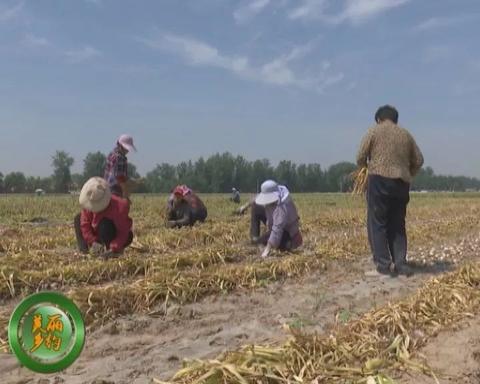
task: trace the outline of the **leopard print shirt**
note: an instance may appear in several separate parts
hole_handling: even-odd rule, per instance
[[[362,141],[357,156],[357,164],[361,167],[367,166],[369,174],[379,175],[388,178],[397,179],[401,179],[408,183],[410,183],[421,168],[424,162],[423,156],[413,137],[406,129],[402,128],[390,121],[385,121],[369,129]]]

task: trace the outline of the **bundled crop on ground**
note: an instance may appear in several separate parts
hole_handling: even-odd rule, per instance
[[[367,378],[389,371],[400,370],[416,370],[434,376],[434,372],[429,368],[427,362],[415,360],[415,351],[425,344],[426,340],[439,332],[443,328],[480,312],[480,264],[470,264],[455,272],[438,279],[432,279],[415,295],[405,300],[368,313],[358,320],[354,321],[330,335],[307,335],[295,332],[287,343],[281,346],[246,346],[238,351],[226,353],[212,361],[194,361],[189,363],[172,378],[173,383],[230,383],[234,384],[261,383],[335,383],[366,382]]]
[[[147,312],[157,304],[167,305],[170,300],[182,303],[195,301],[207,295],[223,292],[227,292],[240,288],[253,288],[281,278],[299,276],[311,270],[325,267],[321,259],[299,255],[292,255],[278,260],[271,260],[266,262],[244,263],[240,265],[230,265],[226,264],[221,267],[209,268],[182,273],[172,271],[160,272],[126,287],[116,284],[92,289],[88,288],[81,288],[68,293],[82,309],[86,315],[86,320],[88,324],[98,321],[102,322],[115,316],[137,312]]]
[[[98,324],[119,315],[150,311],[174,301],[183,302],[194,301],[207,295],[263,286],[273,281],[290,277],[299,277],[314,270],[320,270],[332,260],[349,260],[367,255],[369,251],[365,226],[365,200],[347,194],[293,195],[299,211],[305,244],[297,253],[262,261],[259,257],[259,249],[248,244],[249,216],[231,216],[232,206],[225,196],[206,196],[205,201],[209,209],[209,216],[206,223],[182,230],[168,230],[164,228],[162,215],[166,196],[134,196],[131,215],[134,220],[135,243],[119,258],[106,261],[83,255],[76,252],[72,218],[78,211],[78,199],[73,197],[36,197],[16,196],[0,198],[0,302],[5,310],[0,313],[0,337],[5,341],[6,325],[13,306],[25,295],[41,290],[52,289],[63,291],[75,300],[85,312],[88,324]],[[480,214],[480,199],[475,195],[443,195],[413,196],[408,215],[408,232],[411,246],[428,248],[431,243],[478,229],[478,218]],[[421,260],[427,263],[437,258],[437,252],[427,252]],[[445,262],[459,258],[449,253]]]
[[[39,271],[27,271],[17,268],[15,264],[10,267],[5,267],[0,270],[0,281],[4,281],[0,288],[0,298],[14,297],[20,294],[26,294],[34,292],[40,289],[59,289],[66,285],[97,284],[104,282],[146,274],[149,267],[148,261],[138,258],[126,257],[128,258],[115,259],[106,261],[102,260],[94,260],[86,257],[82,263],[75,263],[72,265],[54,265],[45,270]]]

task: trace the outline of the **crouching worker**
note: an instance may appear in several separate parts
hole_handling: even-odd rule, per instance
[[[179,228],[185,226],[193,226],[197,221],[204,222],[207,217],[207,209],[201,199],[190,189],[186,185],[176,186],[167,204],[167,222],[166,224],[167,228]]]
[[[286,186],[278,185],[275,181],[267,180],[261,186],[261,192],[256,198],[254,203],[251,207],[252,211],[251,232],[252,239],[255,243],[266,245],[262,253],[261,257],[267,257],[272,249],[278,249],[282,251],[287,251],[292,250],[302,245],[303,241],[299,227],[299,216],[295,205]],[[267,231],[263,236],[255,237],[259,235],[260,223],[266,221],[267,225]]]
[[[237,204],[239,204],[241,200],[240,196],[240,192],[235,188],[232,188],[232,194],[230,198],[231,201]]]
[[[81,191],[79,201],[83,211],[75,217],[74,223],[77,242],[80,251],[84,253],[89,253],[106,258],[114,257],[123,252],[126,247],[133,242],[132,221],[129,215],[129,204],[128,200],[112,194],[108,184],[105,180],[99,177],[93,177],[86,182]]]

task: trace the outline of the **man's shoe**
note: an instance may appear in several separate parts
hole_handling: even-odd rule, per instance
[[[383,276],[375,269],[367,271],[364,273],[365,277],[378,277]]]
[[[395,266],[395,269],[398,274],[401,275],[408,277],[411,277],[414,273],[413,269],[409,266],[405,264],[399,266]]]
[[[388,269],[379,268],[377,267],[376,269],[365,272],[365,276],[368,277],[388,277],[388,276],[392,277],[396,276]]]

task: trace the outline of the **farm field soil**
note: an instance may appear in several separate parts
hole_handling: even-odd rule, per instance
[[[480,198],[469,195],[414,197],[409,214],[409,229],[413,246],[408,258],[420,264],[417,274],[410,278],[366,278],[363,273],[371,268],[363,226],[364,210],[362,201],[341,195],[300,195],[297,199],[306,235],[305,255],[321,262],[304,271],[274,278],[257,279],[251,286],[242,285],[201,295],[193,300],[152,301],[148,307],[125,308],[122,312],[104,317],[92,317],[85,350],[79,360],[63,373],[52,375],[36,375],[19,366],[14,357],[6,353],[0,355],[0,377],[2,383],[117,383],[151,383],[153,378],[168,380],[181,366],[182,359],[209,359],[226,350],[231,350],[247,344],[265,344],[281,342],[289,336],[285,325],[308,332],[327,333],[370,310],[415,292],[426,279],[452,269],[469,260],[478,260],[480,245],[478,220],[480,209]],[[219,270],[230,264],[236,268],[244,268],[246,263],[261,264],[256,257],[258,250],[246,246],[248,219],[229,216],[232,207],[224,202],[224,197],[216,196],[205,199],[215,208],[211,215],[224,226],[224,232],[211,223],[192,229],[194,235],[205,232],[201,241],[196,239],[194,243],[172,237],[170,232],[156,228],[152,212],[160,215],[163,199],[145,197],[132,212],[138,231],[138,248],[126,253],[136,267],[122,264],[112,278],[104,274],[93,280],[96,270],[91,269],[89,280],[56,278],[55,271],[49,263],[39,262],[36,267],[44,273],[43,279],[36,280],[35,265],[26,267],[21,273],[2,264],[7,289],[0,291],[3,304],[0,311],[5,317],[22,296],[32,290],[56,287],[74,298],[83,309],[82,297],[74,294],[80,289],[94,290],[110,286],[113,279],[127,286],[135,286],[155,275],[156,262],[176,257],[179,273],[201,272],[210,267]],[[40,241],[32,242],[26,251],[33,259],[44,260],[49,255],[63,263],[65,270],[70,262],[82,268],[92,260],[83,260],[73,250],[72,234],[68,220],[75,211],[74,202],[58,197],[60,204],[46,202],[44,208],[7,216],[11,220],[0,228],[8,241],[1,243],[0,260],[28,264],[22,256],[22,232],[36,232]],[[197,258],[202,259],[202,249],[216,249],[226,244],[235,244],[225,254],[232,259],[206,266],[193,263],[180,268],[178,261],[185,255],[192,259],[191,249],[198,250]],[[439,343],[437,347],[425,347],[424,355],[442,360],[433,352],[442,350],[443,342],[433,338],[430,343]],[[401,383],[422,383],[423,377],[403,376]],[[33,217],[48,217],[45,225],[27,223]],[[473,321],[462,329],[468,339],[470,327],[478,327],[478,321]],[[445,333],[452,341],[452,349],[459,334],[452,330]],[[56,227],[58,236],[50,240],[49,231]],[[274,265],[281,262],[282,258],[275,257],[268,261]],[[307,209],[313,202],[318,208],[318,213]],[[454,368],[449,375],[463,374],[459,364],[457,373]],[[30,203],[18,199],[13,202],[19,206]],[[143,262],[147,265],[144,271],[136,271]],[[208,233],[217,234],[216,238],[210,239]],[[98,307],[98,312],[109,308]],[[172,266],[167,262],[165,268]]]
[[[441,332],[436,338],[430,341],[420,352],[430,363],[431,367],[438,373],[438,380],[440,384],[452,384],[456,383],[469,384],[476,384],[480,383],[480,319],[477,315],[477,317],[466,322],[458,325],[453,329]],[[398,384],[407,384],[411,383],[424,384],[436,384],[435,379],[415,374],[404,375],[399,381],[398,379]]]
[[[84,352],[79,360],[64,373],[52,375],[35,375],[20,367],[12,355],[0,354],[0,370],[6,383],[36,383],[40,384],[55,383],[152,383],[151,378],[169,379],[180,367],[182,359],[204,359],[213,358],[225,350],[230,350],[249,343],[264,344],[283,341],[288,335],[282,325],[286,324],[309,331],[328,332],[343,322],[354,318],[371,309],[414,292],[424,280],[441,271],[434,271],[409,278],[390,279],[364,278],[362,273],[370,268],[369,257],[349,265],[345,261],[330,265],[326,270],[299,280],[273,284],[253,292],[239,292],[219,297],[209,297],[197,303],[170,307],[166,316],[158,317],[139,315],[128,316],[111,322],[89,335]],[[447,340],[441,335],[422,351],[432,363],[433,368],[443,369],[446,365],[450,367],[449,374],[455,378],[461,377],[467,372],[466,367],[474,373],[474,367],[463,363],[463,357],[470,353],[464,347],[475,341],[479,342],[480,318],[466,330],[445,332]],[[421,376],[406,376],[398,383],[435,383],[431,379]],[[461,365],[447,365],[452,357]],[[465,258],[477,256],[472,253]]]

